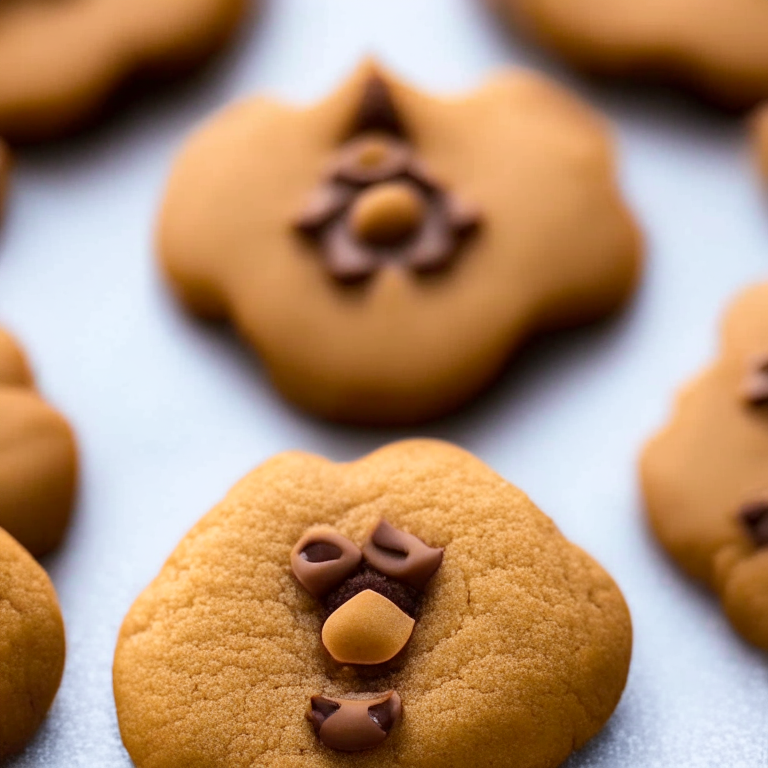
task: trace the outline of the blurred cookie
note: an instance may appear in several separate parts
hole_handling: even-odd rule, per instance
[[[200,317],[229,319],[262,358],[276,386],[286,398],[322,417],[364,424],[415,423],[447,413],[477,394],[497,375],[511,355],[531,334],[593,321],[619,309],[633,292],[640,271],[641,237],[618,189],[613,149],[607,125],[599,115],[552,83],[527,72],[503,73],[463,98],[441,99],[413,90],[372,64],[364,64],[342,88],[318,105],[300,110],[263,97],[234,106],[215,117],[189,140],[174,169],[160,219],[159,250],[163,269],[182,302]]]
[[[754,121],[757,156],[760,170],[767,182],[768,180],[768,106],[764,106],[757,114]]]
[[[278,455],[244,478],[186,537],[128,613],[119,636],[114,665],[114,690],[122,739],[137,768],[188,768],[192,766],[283,768],[396,768],[485,768],[507,764],[513,754],[515,768],[554,768],[601,729],[620,700],[630,662],[632,633],[629,613],[618,587],[598,564],[566,539],[524,494],[463,450],[432,440],[393,444],[355,463],[337,464],[301,452]]]
[[[103,106],[110,94],[127,79],[136,75],[164,76],[186,69],[203,60],[225,43],[244,14],[248,0],[57,0],[27,0],[0,2],[0,136],[16,141],[45,139],[59,135],[80,124]]]
[[[641,463],[642,483],[650,522],[661,543],[685,570],[717,592],[733,625],[747,640],[768,651],[768,429],[768,282],[749,289],[734,303],[725,320],[720,355],[717,362],[679,395],[670,424],[646,446]]]
[[[59,544],[68,523],[75,495],[77,472],[77,453],[74,435],[66,420],[34,391],[32,376],[23,353],[13,339],[0,328],[0,525],[37,557],[41,556]]]
[[[46,715],[59,687],[64,667],[65,653],[64,628],[56,594],[50,580],[40,566],[11,536],[0,529],[0,760],[22,749],[35,733]]]
[[[768,97],[768,4],[752,0],[667,0],[651,3],[640,3],[622,0],[485,0],[514,27],[587,72],[617,76],[639,76],[688,86],[712,101],[728,108],[746,108]]]

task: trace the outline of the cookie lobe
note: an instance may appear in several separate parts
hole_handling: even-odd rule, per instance
[[[64,627],[55,591],[46,574],[30,555],[8,534],[0,528],[0,759],[20,751],[32,737],[45,717],[58,689],[64,668],[65,648]]]

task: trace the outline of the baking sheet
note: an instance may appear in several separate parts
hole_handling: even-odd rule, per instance
[[[349,460],[410,432],[360,431],[315,422],[291,410],[271,391],[257,362],[225,331],[197,324],[178,311],[158,279],[151,252],[154,217],[171,160],[189,127],[223,103],[264,89],[303,103],[324,96],[369,52],[417,84],[442,93],[472,88],[492,69],[512,63],[543,67],[607,111],[618,125],[624,188],[648,233],[650,255],[643,287],[632,307],[615,322],[541,342],[525,353],[489,395],[454,417],[417,431],[457,442],[526,490],[568,535],[598,558],[620,582],[633,612],[637,642],[626,696],[606,730],[568,764],[568,768],[760,768],[768,765],[768,668],[763,657],[736,638],[711,597],[682,578],[657,549],[643,525],[634,465],[640,445],[666,417],[674,389],[712,357],[718,318],[729,297],[768,271],[768,201],[759,191],[741,124],[673,94],[588,83],[500,32],[472,0],[272,0],[229,52],[194,80],[133,104],[105,125],[75,140],[22,154],[15,175],[12,201],[0,241],[0,319],[22,338],[35,364],[42,389],[75,423],[82,448],[83,476],[79,507],[66,545],[46,562],[59,592],[68,632],[68,661],[63,685],[47,722],[26,752],[8,764],[14,768],[128,768],[131,764],[120,743],[109,677],[116,634],[127,609],[191,525],[244,473],[279,450],[299,448]]]

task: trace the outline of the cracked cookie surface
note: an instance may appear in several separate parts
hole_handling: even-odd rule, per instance
[[[631,651],[631,622],[622,594],[604,570],[579,548],[569,543],[524,494],[463,450],[432,440],[393,444],[357,462],[342,465],[299,452],[279,455],[246,476],[186,537],[128,613],[120,634],[114,663],[114,690],[122,738],[137,768],[252,768],[336,768],[343,765],[359,768],[483,768],[503,764],[514,754],[517,768],[554,768],[602,728],[619,700],[626,681]],[[383,666],[355,669],[335,663],[322,646],[323,611],[290,570],[290,552],[306,531],[316,525],[329,526],[360,548],[383,517],[397,528],[445,550],[441,566],[426,587],[425,606],[406,652]],[[322,746],[305,716],[308,701],[319,694],[335,701],[392,689],[402,698],[403,720],[375,750],[347,755]]]
[[[726,317],[723,328],[720,354],[714,365],[684,389],[677,399],[672,420],[647,446],[641,458],[641,477],[649,521],[660,542],[687,573],[702,581],[719,595],[724,609],[735,628],[750,642],[768,651],[768,550],[760,535],[760,506],[768,497],[768,282],[748,289],[735,302]]]
[[[768,97],[768,4],[751,0],[665,0],[661,2],[643,3],[623,0],[484,0],[514,27],[555,51],[569,62],[589,72],[618,76],[639,76],[685,85],[717,103],[729,108],[747,108]]]
[[[59,135],[78,125],[102,107],[110,94],[128,78],[150,72],[156,75],[170,74],[185,69],[207,57],[227,40],[246,10],[248,0],[37,0],[0,3],[0,135],[15,141],[46,139]]]
[[[0,529],[0,759],[21,750],[37,730],[46,715],[58,689],[64,667],[65,649],[64,628],[56,594],[48,577],[27,551],[5,532]]]
[[[409,87],[369,62],[328,99],[306,110],[261,97],[230,107],[210,121],[189,140],[172,173],[159,222],[159,260],[173,288],[188,310],[204,318],[229,320],[260,357],[280,393],[303,408],[326,418],[361,424],[412,424],[440,416],[462,405],[489,384],[530,335],[597,320],[621,308],[633,293],[640,271],[642,239],[619,190],[611,135],[602,117],[554,84],[530,72],[504,72],[461,98],[437,98]]]
[[[68,525],[76,491],[78,464],[75,437],[67,421],[35,391],[33,377],[23,352],[11,336],[0,328],[0,527],[6,530],[34,555],[38,557],[58,546]]]

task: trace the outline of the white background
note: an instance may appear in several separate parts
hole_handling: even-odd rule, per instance
[[[189,128],[220,105],[263,89],[301,103],[320,98],[334,88],[364,54],[373,52],[417,85],[440,93],[472,88],[492,69],[512,63],[543,67],[575,87],[616,121],[622,150],[622,183],[648,234],[650,249],[644,285],[632,307],[615,322],[540,343],[518,359],[490,394],[455,417],[418,431],[460,443],[528,492],[569,536],[599,558],[620,582],[633,611],[637,642],[628,692],[605,732],[568,763],[568,768],[764,768],[768,763],[768,668],[760,654],[746,647],[730,630],[713,599],[682,578],[651,542],[642,519],[634,464],[642,443],[666,418],[673,391],[713,355],[718,317],[729,298],[768,268],[768,205],[757,184],[741,120],[712,112],[678,95],[589,84],[499,31],[473,0],[271,0],[257,24],[248,24],[231,50],[195,79],[134,103],[107,124],[75,140],[20,155],[6,224],[0,237],[0,320],[20,335],[35,364],[43,391],[73,420],[82,446],[83,474],[79,507],[67,542],[47,563],[60,596],[68,631],[67,673],[50,717],[29,750],[9,764],[15,768],[127,768],[131,764],[119,741],[109,674],[116,633],[127,609],[189,527],[244,473],[278,450],[302,448],[338,459],[354,458],[406,432],[360,431],[319,423],[290,410],[270,389],[258,364],[228,332],[201,326],[179,312],[158,278],[152,252],[153,224],[170,163]]]

